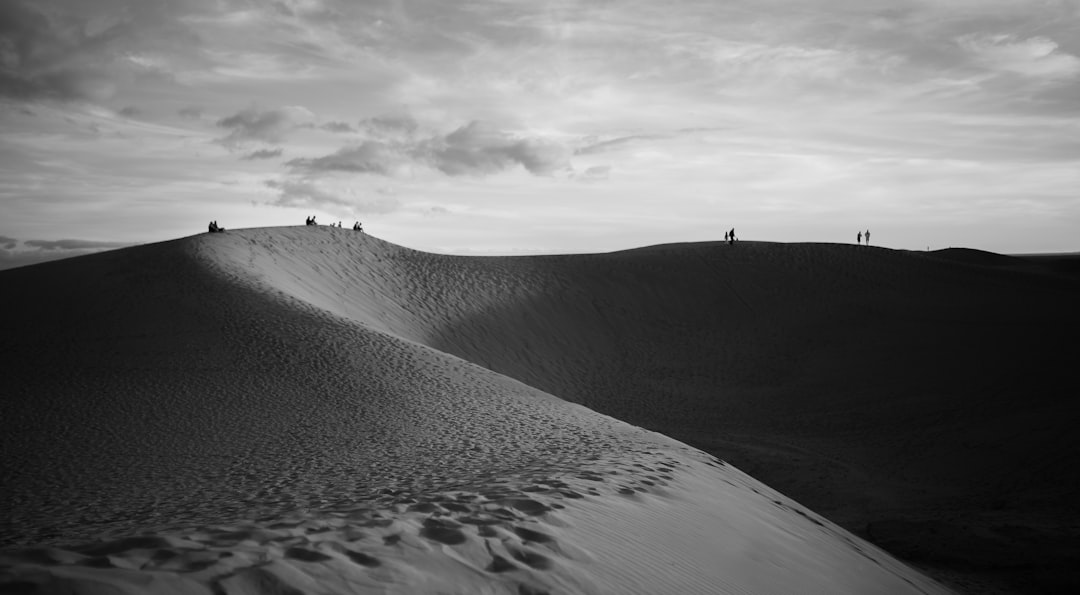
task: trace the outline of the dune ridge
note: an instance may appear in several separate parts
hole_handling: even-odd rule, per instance
[[[162,591],[194,592],[211,587],[237,593],[288,587],[302,591],[478,589],[513,592],[648,592],[674,585],[691,592],[764,592],[799,584],[802,592],[933,592],[942,588],[821,517],[709,455],[623,421],[660,431],[782,480],[781,491],[851,527],[913,500],[947,510],[948,495],[985,482],[995,469],[984,449],[1008,412],[1009,394],[987,405],[973,430],[961,436],[944,435],[970,402],[934,407],[934,397],[901,383],[867,406],[865,390],[837,391],[834,379],[847,365],[867,366],[860,378],[890,371],[875,360],[884,355],[930,375],[937,384],[987,363],[981,351],[935,366],[934,359],[951,346],[968,347],[1001,328],[974,330],[989,317],[1040,297],[1042,308],[1003,319],[1011,340],[1044,339],[1023,361],[1070,356],[1048,348],[1046,329],[1054,320],[1063,338],[1076,327],[1064,313],[1076,283],[1050,275],[997,270],[888,250],[835,245],[707,244],[662,246],[610,254],[539,257],[453,257],[416,252],[358,233],[328,228],[274,228],[206,235],[4,272],[2,311],[10,393],[2,399],[9,432],[0,441],[10,521],[0,531],[0,543],[25,548],[0,560],[9,581],[38,584],[53,580],[143,580],[148,571]],[[658,534],[681,523],[704,526],[695,545],[754,542],[724,553],[719,564],[681,563],[680,572],[630,574],[649,554],[651,539],[625,539],[633,528]],[[1065,503],[1048,491],[1054,469],[1009,469],[1019,502]],[[948,446],[938,465],[903,460],[894,441],[929,417],[939,422],[903,444],[916,459]],[[1049,432],[1033,443],[1014,438],[1030,454],[1054,448],[1068,461],[1077,452],[1071,438]],[[1035,418],[1051,427],[1061,405],[1060,394],[1037,394]],[[933,350],[908,353],[928,324],[949,325]],[[883,317],[903,339],[893,345],[875,336]],[[784,552],[767,567],[746,562],[772,550]],[[953,484],[936,488],[957,466],[973,469]],[[809,481],[790,467],[803,464],[825,480]],[[878,523],[894,540],[908,529]],[[167,541],[129,541],[138,532]],[[1019,356],[1008,348],[989,365]],[[641,526],[641,517],[667,519],[658,525]],[[957,454],[956,442],[982,440]]]

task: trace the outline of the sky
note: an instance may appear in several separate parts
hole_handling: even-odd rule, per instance
[[[0,0],[0,268],[126,245],[162,241],[204,232],[210,219],[227,228],[296,225],[313,214],[320,223],[361,223],[374,236],[417,249],[461,255],[599,252],[670,242],[718,240],[733,227],[741,240],[855,243],[857,231],[870,229],[876,246],[918,250],[962,246],[1006,253],[1079,251],[1080,232],[1080,0],[553,0],[399,0]]]

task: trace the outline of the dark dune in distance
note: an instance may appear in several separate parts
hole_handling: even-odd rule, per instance
[[[118,525],[108,509],[138,508],[138,526],[175,525],[179,518],[155,510],[189,510],[192,522],[200,520],[200,485],[182,503],[156,501],[153,487],[165,479],[153,461],[190,444],[129,443],[131,436],[165,434],[212,446],[191,451],[192,462],[220,456],[254,460],[250,465],[201,481],[236,481],[240,491],[259,488],[242,477],[273,465],[274,452],[310,448],[317,465],[332,465],[335,441],[318,436],[334,423],[339,397],[310,395],[307,388],[328,378],[373,400],[357,419],[389,406],[412,414],[369,429],[400,432],[401,458],[431,458],[430,467],[452,469],[470,462],[439,458],[444,449],[414,421],[440,409],[434,395],[457,395],[455,382],[413,375],[415,361],[401,361],[396,340],[423,346],[408,357],[437,359],[495,385],[477,365],[521,382],[520,399],[543,399],[543,392],[674,438],[713,454],[848,529],[962,590],[1037,593],[1080,588],[1074,570],[1080,533],[1080,440],[1075,432],[1080,288],[1071,259],[1006,256],[960,248],[926,253],[837,244],[715,243],[671,244],[603,254],[512,257],[458,257],[417,252],[345,230],[277,228],[206,235],[5,271],[0,276],[5,375],[20,393],[5,400],[6,420],[22,420],[67,408],[63,441],[52,435],[11,438],[3,447],[23,456],[3,469],[21,487],[19,507],[42,512],[14,529],[48,542],[69,533],[78,522],[44,523],[49,515],[67,516],[78,498],[49,486],[78,485],[104,493],[82,522],[98,528]],[[182,386],[200,406],[188,420],[158,416],[154,387]],[[100,406],[136,413],[141,427],[118,430],[77,424]],[[529,457],[559,459],[562,446],[518,423],[506,442],[536,444]],[[303,399],[311,414],[263,409],[251,398],[261,390]],[[254,414],[282,427],[278,435],[245,436],[246,417]],[[128,456],[142,481],[112,486],[115,462]],[[338,338],[338,319],[360,321],[374,332]],[[444,479],[420,469],[415,477],[389,479],[421,486]],[[504,414],[478,410],[476,415],[517,424],[511,399]],[[291,493],[303,500],[305,470],[296,470]],[[389,385],[378,369],[388,364],[403,370]],[[351,462],[380,478],[378,459]],[[552,419],[571,428],[573,415],[553,408]],[[78,461],[80,465],[39,474],[58,460]],[[230,401],[239,374],[246,387],[241,402]],[[365,346],[355,356],[340,351],[349,340]],[[102,284],[127,288],[124,294],[94,292]],[[248,293],[221,290],[243,277]],[[251,309],[279,326],[254,325]],[[32,506],[23,502],[37,493],[51,494]],[[125,370],[123,375],[95,374],[104,368]],[[99,342],[88,351],[79,336]],[[126,397],[105,404],[103,394]]]

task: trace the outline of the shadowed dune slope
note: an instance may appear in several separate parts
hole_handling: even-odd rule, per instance
[[[0,305],[8,392],[3,401],[2,462],[13,513],[3,540],[30,543],[218,520],[226,510],[245,517],[354,499],[359,491],[392,485],[423,490],[454,487],[483,475],[512,474],[535,464],[575,466],[586,456],[644,450],[640,431],[561,401],[567,400],[708,450],[835,520],[926,564],[952,565],[948,552],[918,550],[927,541],[917,523],[1017,527],[1041,536],[1074,513],[1080,452],[1071,417],[1080,316],[1075,310],[1078,285],[1073,279],[927,254],[834,244],[712,243],[659,246],[606,254],[520,257],[457,257],[417,252],[348,230],[302,227],[229,231],[3,272]],[[1024,539],[1008,538],[1000,550],[958,553],[979,565],[1015,558]]]

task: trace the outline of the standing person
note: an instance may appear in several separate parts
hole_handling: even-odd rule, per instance
[[[857,233],[857,242],[860,246],[862,243],[862,237],[863,235],[861,231]]]
[[[724,233],[724,241],[727,242],[729,238],[729,234],[726,230]]]
[[[869,246],[870,242],[870,234],[869,230],[866,230],[864,235],[866,241],[866,245]]]

